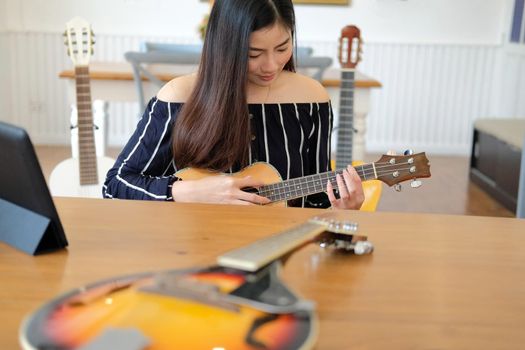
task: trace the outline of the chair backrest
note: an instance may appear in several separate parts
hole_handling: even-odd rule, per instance
[[[148,80],[159,88],[163,86],[166,82],[156,76],[152,68],[159,65],[177,65],[198,66],[200,59],[200,51],[185,50],[179,51],[175,50],[171,51],[166,51],[154,50],[156,51],[138,52],[129,51],[125,53],[125,59],[132,64],[134,80],[137,92],[139,105],[141,113],[145,107],[144,87],[143,84],[144,78],[148,79]]]
[[[296,60],[297,70],[302,73],[310,76],[320,82],[322,81],[323,75],[327,68],[331,66],[333,61],[332,58],[328,57],[319,56],[303,55],[298,54]]]
[[[201,57],[202,45],[198,44],[178,44],[166,43],[144,42],[142,46],[143,51],[137,52],[126,52],[125,55],[126,60],[131,63],[141,112],[145,109],[145,105],[144,86],[143,85],[144,77],[152,83],[160,88],[165,82],[157,77],[152,71],[152,67],[156,65],[180,65],[198,66]],[[333,61],[330,57],[314,56],[312,47],[297,47],[296,51],[297,55],[296,60],[297,70],[304,74],[308,75],[321,82],[325,70],[330,67]]]
[[[525,218],[525,137],[524,139],[523,146],[521,152],[520,175],[517,202],[516,217],[521,218]]]
[[[142,47],[143,51],[148,52],[155,51],[166,52],[187,53],[191,53],[196,54],[200,56],[202,49],[202,44],[181,44],[167,43],[147,42],[143,42]]]

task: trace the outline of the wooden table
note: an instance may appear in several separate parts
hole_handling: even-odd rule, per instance
[[[93,81],[133,81],[134,79],[130,64],[119,62],[94,62],[90,64],[90,79]],[[162,81],[167,82],[180,75],[196,72],[197,67],[189,65],[158,65],[158,68],[152,68],[152,72]],[[323,77],[322,84],[327,88],[340,86],[340,78],[341,74],[339,69],[335,68],[328,68]],[[357,71],[355,83],[355,88],[379,88],[382,86],[380,82]],[[59,73],[59,78],[74,79],[75,76],[74,69],[69,69]],[[124,96],[122,100],[128,100]],[[135,93],[131,95],[135,98]],[[145,82],[148,79],[144,78]]]
[[[372,213],[349,211],[336,214],[360,223],[360,232],[369,236],[376,249],[371,256],[352,256],[337,254],[312,244],[297,253],[287,262],[283,272],[283,280],[302,296],[316,302],[321,327],[316,349],[522,349],[525,338],[525,221],[516,219],[438,215],[430,214]],[[17,349],[18,328],[24,315],[57,294],[100,279],[131,273],[213,264],[216,256],[230,249],[245,245],[256,239],[295,225],[326,211],[307,209],[231,206],[56,198],[56,204],[70,242],[69,249],[33,258],[0,243],[0,349]]]

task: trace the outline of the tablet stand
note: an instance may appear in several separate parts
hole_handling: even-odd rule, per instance
[[[53,244],[54,239],[49,229],[51,219],[24,208],[0,198],[0,240],[10,245],[31,255],[34,255],[44,250],[59,248],[58,244]]]

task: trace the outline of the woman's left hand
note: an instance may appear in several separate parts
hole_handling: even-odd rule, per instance
[[[340,198],[336,199],[333,186],[329,180],[327,184],[327,193],[333,209],[359,209],[363,203],[365,198],[361,180],[355,169],[352,166],[348,165],[346,170],[345,168],[342,175],[336,175],[336,179]]]

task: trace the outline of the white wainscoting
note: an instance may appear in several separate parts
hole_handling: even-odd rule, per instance
[[[8,37],[6,32],[0,30],[0,120],[5,121],[10,113],[10,109],[9,92],[8,88],[9,86],[8,64],[9,60],[8,53],[8,46],[7,41]]]
[[[494,67],[498,48],[489,46],[419,45],[401,44],[374,44],[367,45],[361,69],[381,81],[383,88],[372,95],[371,111],[367,120],[367,150],[380,152],[391,149],[399,151],[409,148],[418,151],[451,154],[469,154],[473,120],[490,115],[494,77]]]
[[[501,55],[503,63],[501,66],[501,84],[501,93],[499,97],[499,104],[501,108],[500,114],[510,117],[525,118],[525,44],[519,45],[511,45],[503,50],[502,51]]]
[[[407,148],[430,153],[455,154],[469,154],[473,120],[482,117],[525,117],[525,103],[521,96],[525,95],[525,59],[521,56],[506,55],[500,46],[365,43],[363,59],[357,69],[380,81],[383,87],[373,91],[371,99],[371,110],[368,117],[366,141],[368,151],[381,152],[390,149],[402,150]],[[69,107],[67,103],[66,82],[58,78],[59,72],[72,66],[66,54],[61,35],[53,33],[12,33],[7,34],[6,43],[9,54],[9,83],[10,121],[27,128],[35,143],[69,143]],[[184,38],[169,40],[165,38],[102,35],[97,37],[93,61],[123,61],[123,53],[130,50],[138,50],[142,40],[185,43],[195,43]],[[110,145],[122,145],[133,131],[139,112],[135,103],[110,103],[108,128]],[[298,44],[314,47],[316,55],[336,56],[337,46],[335,42],[302,42]]]

